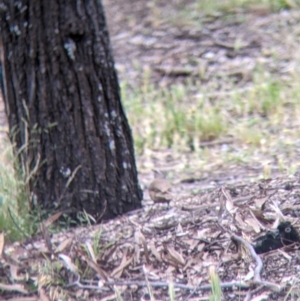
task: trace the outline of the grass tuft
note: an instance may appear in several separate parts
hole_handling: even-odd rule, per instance
[[[225,0],[221,1],[201,0],[197,0],[186,4],[179,3],[178,1],[174,1],[174,5],[177,5],[177,9],[166,14],[160,13],[160,18],[163,16],[171,23],[178,27],[189,26],[202,27],[201,20],[206,16],[222,15],[225,12],[224,19],[236,18],[237,16],[229,14],[238,11],[264,13],[268,13],[277,12],[281,10],[296,8],[300,7],[300,1],[282,0]],[[243,22],[243,16],[239,16],[236,21]]]
[[[4,144],[2,140],[3,146],[0,151],[0,227],[0,231],[5,232],[7,241],[13,241],[23,239],[32,232],[33,224],[32,216],[30,216],[25,183],[20,173],[14,169],[14,165],[15,159],[12,148],[12,147],[7,140]]]
[[[215,268],[214,266],[210,266],[209,269],[209,273],[210,281],[212,289],[211,295],[209,297],[209,301],[221,301],[222,296],[222,292],[220,282],[221,284],[220,279],[218,275],[215,270]]]
[[[280,143],[276,137],[284,124],[287,128],[293,125],[293,117],[296,121],[296,112],[300,112],[300,104],[296,101],[300,96],[300,88],[293,82],[299,82],[300,78],[283,81],[268,73],[260,71],[258,67],[253,76],[253,83],[245,88],[241,89],[231,84],[227,92],[217,91],[214,86],[202,88],[201,81],[194,83],[173,84],[168,87],[161,87],[150,84],[148,79],[139,87],[131,87],[125,82],[122,86],[123,100],[135,139],[135,144],[138,154],[143,153],[146,148],[155,149],[174,148],[181,151],[186,150],[198,150],[200,143],[227,137],[231,137],[245,145],[252,145],[256,147],[265,147],[267,143]]]

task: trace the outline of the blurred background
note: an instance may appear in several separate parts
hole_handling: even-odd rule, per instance
[[[122,99],[134,136],[139,171],[142,184],[147,184],[153,176],[152,168],[160,169],[169,179],[178,184],[179,194],[183,191],[194,193],[223,184],[232,184],[283,175],[293,175],[299,170],[300,123],[298,118],[300,111],[300,77],[299,68],[300,8],[299,1],[286,0],[254,1],[240,0],[214,1],[207,0],[181,1],[105,0],[104,2],[111,40],[122,91]]]

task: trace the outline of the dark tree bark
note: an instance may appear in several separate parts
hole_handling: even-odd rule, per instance
[[[27,178],[32,199],[43,208],[74,209],[73,212],[84,210],[98,219],[107,219],[132,210],[141,207],[142,192],[138,184],[131,131],[121,104],[118,81],[114,66],[108,31],[102,5],[100,0],[0,0],[1,28],[3,52],[4,89],[6,110],[12,140],[15,144],[23,170]]]

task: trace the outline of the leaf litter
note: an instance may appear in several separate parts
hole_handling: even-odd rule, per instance
[[[173,187],[174,198],[168,209],[158,205],[152,206],[146,196],[143,209],[133,212],[101,225],[73,229],[48,237],[46,228],[58,217],[54,216],[41,226],[41,238],[21,243],[5,244],[4,234],[0,234],[0,283],[1,297],[12,300],[52,300],[64,298],[70,300],[114,300],[119,296],[124,300],[142,300],[150,296],[158,300],[170,300],[170,295],[175,294],[175,300],[208,300],[211,290],[209,274],[211,270],[220,277],[223,300],[282,300],[286,297],[299,294],[299,269],[299,251],[297,245],[256,256],[251,248],[251,243],[266,231],[275,229],[280,219],[288,220],[299,230],[297,224],[300,214],[300,183],[299,176],[263,180],[250,184],[261,173],[261,167],[255,165],[261,158],[249,166],[236,165],[231,170],[214,162],[204,171],[183,172]],[[210,97],[215,98],[221,93],[231,95],[223,81],[224,77],[235,79],[238,88],[243,90],[251,80],[251,73],[257,62],[265,64],[270,71],[284,76],[298,70],[290,59],[298,50],[294,43],[286,44],[289,51],[280,43],[274,45],[273,39],[281,40],[283,36],[290,37],[288,23],[297,30],[298,11],[284,12],[267,16],[250,16],[249,22],[255,24],[252,29],[246,25],[231,19],[226,25],[230,30],[224,29],[224,22],[215,16],[202,28],[168,26],[148,15],[141,1],[122,1],[115,1],[107,6],[109,21],[113,19],[115,24],[109,24],[118,68],[121,77],[127,77],[131,83],[139,82],[140,72],[132,67],[132,61],[136,60],[152,69],[151,80],[164,86],[181,81],[187,76],[203,78],[204,85],[212,84],[220,88]],[[146,191],[152,166],[162,167],[156,157],[170,157],[170,151],[160,152],[150,152],[150,159],[143,156],[137,158],[140,172],[140,180]],[[165,170],[169,173],[186,169],[182,162],[189,155],[172,153],[171,157],[177,156]],[[201,144],[207,148],[228,146],[236,141],[214,141]],[[124,18],[128,17],[137,10],[140,20],[126,29]],[[196,68],[191,60],[191,56],[200,58]],[[94,249],[93,243],[101,228],[101,235]],[[153,31],[147,34],[147,21]],[[279,61],[273,60],[272,55],[280,57]],[[194,187],[201,191],[192,194]],[[233,145],[233,151],[240,146]],[[262,58],[261,49],[265,54]]]
[[[187,296],[202,298],[208,298],[210,291],[209,269],[213,266],[220,280],[224,300],[242,300],[251,293],[253,300],[259,300],[258,296],[268,296],[269,300],[284,298],[297,280],[299,249],[298,245],[274,251],[258,256],[251,248],[251,244],[257,235],[271,229],[278,218],[278,208],[282,213],[281,217],[295,225],[300,215],[300,179],[296,177],[288,179],[281,178],[244,185],[224,186],[184,199],[174,199],[168,209],[146,205],[143,209],[130,213],[101,225],[82,227],[51,236],[51,251],[44,239],[36,240],[23,244],[4,245],[1,262],[0,287],[7,299],[19,293],[25,295],[36,294],[31,285],[43,288],[44,292],[50,299],[58,285],[69,300],[86,297],[90,300],[103,300],[113,294],[116,287],[124,300],[140,300],[145,294],[149,294],[149,286],[155,300],[168,300],[168,288],[172,282],[176,300],[186,300]],[[92,242],[101,227],[101,233],[96,250],[93,250]],[[265,218],[259,220],[254,217],[253,210],[260,210]],[[230,206],[220,206],[229,199]],[[263,205],[257,205],[259,199],[264,199]],[[65,241],[70,242],[55,252]],[[7,279],[14,279],[11,285]]]

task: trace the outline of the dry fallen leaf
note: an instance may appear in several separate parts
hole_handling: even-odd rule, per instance
[[[55,253],[59,253],[65,250],[65,248],[66,248],[70,245],[73,240],[73,238],[71,237],[69,238],[68,238],[62,241],[55,250]]]
[[[269,300],[269,294],[263,293],[262,294],[251,299],[250,301],[260,301]]]
[[[50,300],[49,296],[46,295],[45,290],[41,287],[39,287],[38,291],[40,299],[39,301],[50,301]]]
[[[96,257],[92,246],[90,241],[86,241],[85,243],[85,247],[86,246],[89,253],[94,263],[95,262],[96,264],[97,260],[96,262]]]
[[[185,261],[181,254],[178,253],[175,249],[170,246],[166,245],[164,245],[164,248],[167,253],[166,258],[169,261],[173,262],[176,266],[180,265],[183,266],[185,265]]]
[[[78,275],[78,271],[77,266],[73,263],[72,262],[71,258],[66,255],[62,254],[58,254],[60,255],[58,256],[63,262],[66,268],[75,274]]]
[[[86,261],[89,266],[97,273],[100,278],[101,279],[105,280],[106,282],[109,278],[107,274],[97,263],[90,259],[85,256],[82,256],[82,259]]]
[[[0,290],[7,291],[14,291],[19,292],[24,294],[28,294],[29,292],[25,289],[23,285],[17,284],[10,285],[6,284],[0,283]]]
[[[221,189],[222,192],[225,197],[225,207],[228,212],[232,215],[239,209],[235,206],[233,201],[230,195],[223,186]]]
[[[160,254],[156,248],[154,242],[151,242],[149,245],[149,247],[151,251],[151,253],[155,256],[156,260],[159,260],[157,261],[162,262],[162,259]]]
[[[243,230],[246,230],[247,228],[247,224],[246,226],[245,221],[244,219],[238,211],[237,213],[236,213],[234,218],[236,222],[237,222],[239,227]]]
[[[256,233],[260,233],[260,225],[257,220],[251,217],[249,217],[245,219],[245,223],[246,223],[253,228],[253,229]]]
[[[58,212],[56,213],[48,218],[48,219],[41,224],[38,229],[37,232],[38,233],[42,231],[43,231],[43,229],[48,227],[53,223],[61,216],[63,212]]]
[[[134,255],[132,255],[129,259],[125,258],[127,257],[127,251],[123,253],[123,257],[121,262],[119,266],[112,271],[111,276],[112,277],[120,278],[126,266],[127,267],[131,263],[134,257]]]
[[[136,262],[139,262],[140,249],[139,244],[141,242],[143,246],[143,249],[146,260],[149,265],[149,261],[150,262],[148,249],[147,242],[145,237],[142,233],[140,229],[138,229],[135,234],[136,244],[135,251],[136,255],[135,253]]]
[[[16,280],[14,281],[19,281],[24,279],[24,278],[21,274],[21,276],[18,275],[19,269],[19,267],[17,265],[9,263],[11,264],[9,264],[10,266],[10,271],[11,279]]]

